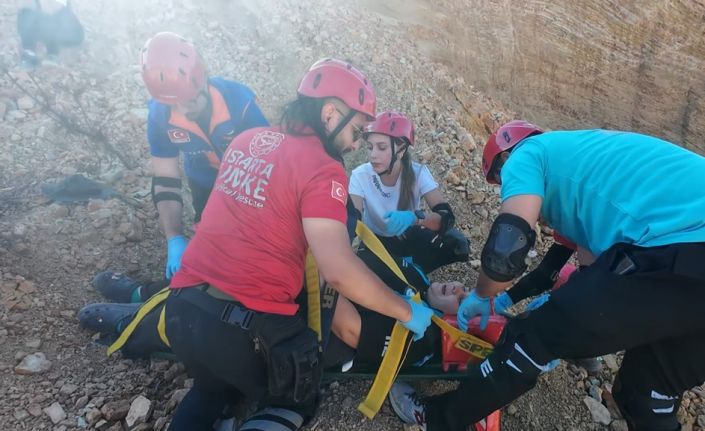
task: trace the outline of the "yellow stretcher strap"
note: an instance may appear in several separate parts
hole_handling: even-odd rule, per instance
[[[409,331],[397,321],[393,328],[388,346],[372,385],[367,396],[358,406],[358,410],[371,420],[380,409],[402,365],[410,346],[408,341]],[[379,258],[402,280],[408,285],[408,282],[398,266],[376,235],[359,220],[356,227],[356,233],[371,251]],[[417,292],[413,299],[419,302],[420,298]]]
[[[368,395],[358,408],[366,417],[372,419],[380,409],[402,365],[410,346],[408,339],[409,331],[397,321],[394,326],[386,352],[383,358]],[[448,333],[454,342],[456,347],[476,357],[485,358],[492,350],[492,344],[457,329],[437,316],[433,316],[432,321],[444,331]],[[356,233],[369,249],[381,260],[405,283],[416,292],[415,287],[410,285],[400,268],[375,234],[359,220],[356,227]],[[417,292],[411,299],[420,302],[420,296]]]
[[[158,333],[160,338],[164,344],[171,348],[171,346],[166,334],[165,321],[165,316],[166,304],[164,304],[161,311],[157,327]]]
[[[305,284],[307,293],[308,313],[308,326],[317,333],[319,343],[322,342],[322,334],[321,305],[319,272],[314,257],[309,249],[306,257],[305,266]]]
[[[148,299],[138,310],[136,314],[115,342],[107,349],[107,355],[110,356],[116,351],[122,348],[134,331],[137,326],[146,315],[161,303],[165,301],[169,294],[170,288],[166,287]],[[163,313],[160,317],[158,328],[160,337],[168,346],[169,344],[162,324]]]

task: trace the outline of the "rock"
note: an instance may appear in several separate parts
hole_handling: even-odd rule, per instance
[[[161,431],[165,429],[166,429],[166,425],[169,419],[165,417],[161,417],[155,421],[154,428],[155,431]]]
[[[698,426],[705,428],[705,414],[700,414],[702,415],[698,415],[697,419],[696,423],[697,421]]]
[[[104,201],[91,199],[88,203],[87,206],[87,210],[90,212],[94,212],[99,210],[103,208],[104,204]]]
[[[610,425],[610,430],[613,431],[628,431],[628,426],[626,420],[622,419],[618,419],[613,421]]]
[[[143,225],[141,221],[136,219],[129,223],[130,227],[126,235],[126,238],[128,241],[137,242],[141,241],[143,238],[143,233],[144,229]]]
[[[78,388],[78,386],[74,384],[67,383],[62,386],[61,387],[59,391],[62,394],[66,395],[70,395],[74,393]]]
[[[128,427],[132,428],[136,425],[146,422],[151,412],[152,408],[152,401],[141,395],[136,397],[131,404],[125,420]]]
[[[14,110],[16,111],[11,111],[6,114],[6,118],[12,120],[18,120],[23,119],[27,116],[25,112],[18,110]]]
[[[1,101],[0,102],[0,121],[4,120],[7,109],[7,105]]]
[[[25,342],[25,346],[31,349],[38,349],[41,347],[42,341],[41,339],[30,339]]]
[[[102,417],[103,416],[101,411],[100,410],[96,408],[97,409],[92,409],[86,413],[85,417],[88,424],[92,426],[96,424]]]
[[[95,424],[94,428],[97,430],[102,431],[108,428],[109,422],[103,419],[102,419]]]
[[[508,415],[513,416],[517,413],[517,407],[512,404],[511,404],[507,407],[506,411]]]
[[[18,421],[22,421],[27,418],[29,414],[26,410],[22,409],[16,409],[13,413],[13,417]]]
[[[183,399],[187,393],[188,393],[189,389],[178,389],[172,393],[171,397],[168,403],[167,404],[167,410],[171,410],[175,408]]]
[[[59,219],[66,218],[69,214],[70,213],[68,207],[64,205],[55,203],[51,205],[50,206],[50,207],[55,218]]]
[[[28,111],[26,110],[31,110],[35,105],[34,101],[31,97],[27,96],[22,96],[24,97],[20,97],[17,101],[17,105],[18,109]]]
[[[78,398],[75,404],[75,409],[81,409],[87,405],[88,403],[88,397],[89,396],[85,395],[79,398]]]
[[[130,408],[130,404],[125,401],[113,401],[105,404],[101,409],[101,411],[106,420],[111,421],[117,421],[122,419],[126,417]]]
[[[43,353],[38,352],[36,353],[25,356],[20,363],[14,368],[15,373],[22,375],[30,375],[43,373],[51,369],[52,363],[48,361]]]
[[[594,399],[601,403],[602,403],[602,389],[596,385],[592,385],[589,389],[589,395]]]
[[[584,403],[588,408],[592,416],[593,421],[600,424],[604,425],[608,425],[612,422],[611,416],[609,412],[606,407],[596,400],[590,396],[586,396],[583,400]]]
[[[91,399],[89,403],[90,404],[98,408],[101,408],[105,403],[105,398],[103,397],[96,397],[92,399]]]
[[[67,416],[64,410],[60,404],[55,402],[43,410],[50,418],[53,423],[57,424],[67,418]]]
[[[477,270],[481,265],[481,261],[479,260],[472,260],[471,259],[470,264],[472,268]]]
[[[485,195],[483,193],[479,192],[475,192],[469,194],[468,198],[472,204],[478,204],[482,203],[485,199]]]
[[[28,413],[35,417],[39,417],[41,415],[42,411],[41,406],[38,404],[34,403],[27,406]]]
[[[609,354],[602,357],[605,364],[611,372],[615,373],[619,370],[619,366],[615,357],[613,354]]]

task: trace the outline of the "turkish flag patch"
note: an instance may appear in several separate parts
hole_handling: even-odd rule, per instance
[[[344,205],[346,205],[347,197],[347,193],[344,186],[340,183],[334,180],[333,179],[332,184],[331,197],[339,201]]]
[[[177,144],[181,144],[190,142],[190,137],[188,132],[181,129],[171,129],[167,131],[169,139],[172,143]]]

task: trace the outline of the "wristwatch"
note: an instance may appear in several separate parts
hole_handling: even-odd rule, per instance
[[[423,220],[426,218],[426,215],[425,211],[421,210],[415,210],[414,213],[417,218],[416,225],[421,225]]]

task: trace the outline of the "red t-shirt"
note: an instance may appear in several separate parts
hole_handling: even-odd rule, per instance
[[[184,253],[180,269],[172,279],[171,288],[187,287],[207,282],[254,310],[289,315],[296,313],[298,305],[294,302],[302,287],[306,252],[308,247],[303,231],[302,218],[327,218],[346,223],[347,178],[342,164],[329,156],[318,138],[313,136],[292,136],[281,133],[278,128],[258,128],[244,131],[232,141],[224,155],[213,190],[206,206],[197,231]]]

